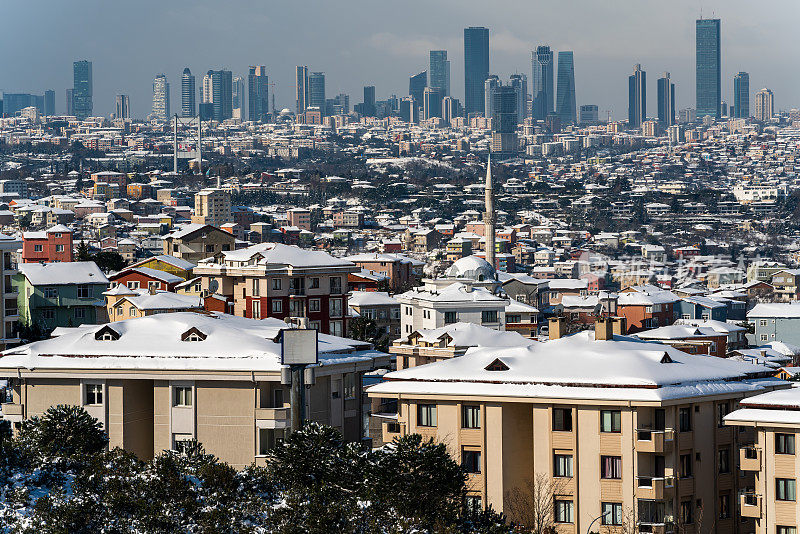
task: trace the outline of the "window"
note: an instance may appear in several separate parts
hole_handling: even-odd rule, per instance
[[[53,320],[55,317],[55,310],[51,308],[46,308],[41,310],[41,315],[44,320]]]
[[[259,455],[266,455],[271,450],[282,445],[284,440],[284,436],[285,430],[281,429],[271,429],[263,428],[259,430]]]
[[[57,290],[55,287],[45,287],[43,292],[44,294],[44,298],[49,299],[53,299],[57,298],[58,295]]]
[[[188,445],[192,442],[193,438],[191,434],[174,434],[172,439],[173,443],[173,450],[177,452],[182,453],[186,452]]]
[[[687,432],[692,430],[691,410],[689,407],[679,408],[679,432]]]
[[[127,287],[132,290],[134,290],[139,289],[140,285],[139,281],[128,281],[127,283]]]
[[[621,432],[621,411],[613,410],[601,410],[600,414],[601,418],[601,432]]]
[[[173,406],[178,407],[192,407],[192,386],[177,386],[173,388]]]
[[[330,317],[340,317],[342,314],[342,300],[338,298],[334,299],[330,299],[329,303],[330,313]]]
[[[730,473],[730,448],[722,448],[718,450],[718,473],[723,474]]]
[[[795,438],[794,434],[775,433],[775,452],[778,454],[784,454],[795,455]]]
[[[76,307],[74,310],[74,317],[77,319],[85,319],[86,315],[86,308],[80,307]]]
[[[255,319],[260,319],[261,317],[261,301],[259,300],[254,300],[251,302],[252,312],[252,318]]]
[[[319,289],[320,287],[320,280],[318,277],[314,277],[310,279],[309,289]]]
[[[621,457],[617,456],[601,456],[601,478],[606,479],[621,479],[622,470]]]
[[[693,468],[692,454],[684,454],[680,456],[679,460],[680,472],[680,478],[687,478],[692,476]]]
[[[458,316],[457,312],[453,311],[448,311],[444,312],[444,320],[445,324],[451,324],[457,322],[458,318]]]
[[[103,405],[103,384],[85,384],[85,405]]]
[[[257,297],[260,296],[260,283],[259,279],[255,278],[257,279],[252,279],[252,283],[251,281],[252,286],[251,293],[253,297]]]
[[[58,243],[55,247],[55,251],[58,253],[64,252],[64,245],[60,245]]]
[[[148,290],[151,291],[156,291],[159,289],[160,283],[160,282],[159,282],[152,281],[148,282]]]
[[[281,279],[275,278],[276,279],[272,279],[272,290],[281,290],[282,285],[281,283]]]
[[[340,294],[342,289],[341,278],[339,277],[330,277],[330,294]]]
[[[342,321],[329,321],[330,334],[332,335],[341,337],[343,334],[343,330]]]
[[[717,405],[717,421],[718,427],[724,427],[724,418],[730,411],[730,406],[728,402],[722,402]]]
[[[680,502],[680,517],[681,523],[686,525],[694,523],[693,512],[693,504],[691,500]]]
[[[568,408],[553,408],[553,431],[561,431],[572,432],[572,410]]]
[[[417,426],[433,427],[437,425],[437,419],[436,404],[417,404]]]
[[[730,504],[730,494],[724,494],[719,496],[719,519],[728,519],[731,517]]]
[[[34,252],[43,252],[43,245],[39,244],[38,245],[34,245]]]
[[[480,496],[466,496],[466,508],[471,511],[478,511],[482,510],[482,500]]]
[[[282,313],[282,301],[280,300],[272,300],[271,305],[271,307],[272,313]]]
[[[795,479],[776,478],[776,499],[782,501],[796,501],[796,483]]]
[[[91,286],[87,284],[82,284],[77,286],[77,298],[91,298],[92,296]]]
[[[480,474],[481,472],[481,455],[480,451],[462,449],[462,466],[467,473]]]
[[[356,373],[346,373],[344,376],[344,395],[345,399],[352,399],[356,397]]]
[[[309,302],[309,312],[319,312],[321,309],[321,303],[320,299],[310,299]]]
[[[554,457],[554,477],[573,477],[573,455],[555,454]]]
[[[481,315],[481,319],[482,323],[494,323],[498,322],[498,312],[494,310],[489,311],[482,311]]]
[[[765,342],[768,341],[768,335],[764,334],[761,334],[760,336],[760,340]]]
[[[573,502],[570,500],[554,500],[554,514],[555,522],[560,523],[573,523]]]
[[[284,398],[282,389],[274,389],[273,392],[273,408],[282,408],[284,405]]]
[[[764,327],[768,326],[766,325],[768,324],[766,319],[761,319],[759,322],[759,326]]]
[[[617,526],[622,525],[623,519],[623,512],[622,503],[618,503],[602,502],[602,525],[612,525]]]
[[[776,529],[776,534],[797,534],[796,529],[796,527],[790,526],[777,526]]]
[[[214,246],[212,243],[211,245],[207,244],[206,246],[205,244],[205,252],[208,253],[213,253],[214,251]]]
[[[462,428],[469,429],[477,429],[481,427],[480,412],[480,406],[472,405],[462,405]]]

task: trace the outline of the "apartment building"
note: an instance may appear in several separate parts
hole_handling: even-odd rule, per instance
[[[192,223],[163,236],[163,249],[164,255],[170,255],[177,259],[195,263],[201,260],[222,252],[235,250],[235,236],[212,225]]]
[[[4,349],[19,342],[18,331],[18,323],[19,315],[17,303],[18,291],[13,282],[13,277],[19,272],[15,258],[22,245],[21,240],[0,233],[0,281],[3,298],[3,304],[0,308],[0,349]]]
[[[206,260],[200,261],[192,273],[200,277],[205,295],[217,294],[227,299],[229,313],[255,319],[270,317],[281,319],[306,319],[310,327],[324,333],[342,336],[347,330],[348,301],[347,288],[347,275],[357,270],[357,266],[346,260],[334,257],[324,252],[308,250],[293,246],[276,243],[265,243],[235,251],[221,252]]]
[[[595,329],[543,343],[530,343],[514,347],[474,349],[459,357],[386,374],[383,382],[368,389],[369,397],[398,400],[397,419],[385,419],[383,440],[414,432],[444,443],[468,471],[469,497],[474,505],[490,506],[508,514],[513,493],[545,481],[556,495],[552,515],[558,534],[587,532],[595,520],[597,528],[614,532],[725,532],[751,532],[753,523],[741,523],[735,514],[738,491],[752,483],[736,473],[737,434],[723,420],[742,398],[788,384],[765,376],[770,372],[764,367],[727,359],[690,355],[668,346],[613,334],[612,320],[600,320]]]
[[[192,223],[199,224],[204,224],[219,227],[226,223],[232,222],[231,200],[231,196],[229,192],[222,189],[214,188],[208,188],[202,190],[195,194],[194,201],[194,213],[191,218]]]
[[[366,253],[346,257],[345,259],[354,263],[363,270],[388,277],[389,290],[394,291],[398,291],[416,283],[417,279],[414,266],[425,263],[415,260],[399,254]]]
[[[221,314],[202,314],[187,312],[140,318],[64,331],[63,335],[6,351],[0,361],[0,377],[9,378],[13,402],[1,405],[4,416],[18,429],[20,423],[56,404],[81,405],[102,424],[110,439],[109,447],[120,447],[148,460],[165,449],[180,449],[182,440],[197,439],[208,452],[238,468],[264,463],[267,450],[281,442],[290,419],[289,390],[281,384],[280,343],[276,341],[287,324],[278,320],[257,321]],[[387,355],[375,352],[367,343],[319,334],[319,366],[315,367],[315,382],[306,390],[308,419],[339,428],[347,441],[359,441],[363,436],[364,412],[361,399],[361,375],[378,364],[388,364]]]
[[[73,239],[72,230],[61,224],[53,226],[42,232],[23,232],[22,263],[55,262],[73,262]]]

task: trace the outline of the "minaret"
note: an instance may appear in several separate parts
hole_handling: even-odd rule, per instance
[[[493,199],[493,193],[491,169],[491,156],[489,155],[486,174],[485,185],[485,212],[484,216],[486,248],[485,259],[495,269],[495,215]]]

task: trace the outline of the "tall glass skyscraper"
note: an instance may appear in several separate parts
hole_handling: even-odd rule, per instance
[[[447,50],[430,50],[429,72],[429,86],[433,88],[440,89],[444,96],[450,96],[450,62],[447,58]]]
[[[154,117],[161,120],[168,120],[170,116],[170,103],[169,84],[164,73],[156,76],[153,85],[153,103],[152,112]]]
[[[322,72],[314,72],[308,75],[308,92],[309,96],[308,106],[314,106],[319,107],[321,113],[324,115],[326,109],[325,86],[325,74]]]
[[[296,66],[296,102],[297,114],[299,115],[303,113],[308,105],[309,94],[308,89],[308,66]]]
[[[510,85],[515,88],[517,96],[517,121],[520,125],[527,116],[527,105],[528,87],[527,76],[524,74],[514,74],[510,76]]]
[[[675,122],[675,90],[674,85],[671,81],[669,72],[665,72],[663,77],[657,80],[657,94],[658,116],[659,121],[664,127],[672,126]]]
[[[204,103],[211,104],[212,111],[211,116],[206,118],[221,122],[232,117],[232,75],[231,71],[225,70],[209,70],[204,77],[203,84],[203,99]]]
[[[46,90],[44,94],[44,115],[49,116],[55,115],[55,90]]]
[[[266,72],[266,66],[250,66],[247,80],[248,86],[248,109],[247,120],[255,122],[268,120],[269,108],[269,93],[268,76]]]
[[[734,78],[734,118],[748,118],[750,114],[749,81],[749,73],[745,72],[739,72]]]
[[[484,81],[489,77],[489,29],[484,27],[470,27],[464,29],[465,90],[464,110],[468,117],[470,113],[483,113],[485,109]]]
[[[573,55],[573,51],[560,51],[558,55],[557,95],[556,106],[556,112],[560,120],[562,125],[577,123],[577,117]]]
[[[187,67],[183,71],[181,83],[181,111],[182,117],[194,117],[196,114],[196,83],[195,76],[191,74],[191,70]]]
[[[73,62],[73,76],[74,80],[72,98],[72,110],[77,119],[84,119],[92,115],[93,111],[93,87],[92,62],[85,60]]]
[[[646,72],[641,70],[641,64],[635,65],[633,74],[629,78],[629,111],[628,116],[629,128],[640,128],[646,117]]]
[[[554,111],[554,78],[553,53],[549,46],[538,46],[536,50],[532,52],[532,115],[535,120],[544,120],[550,112]]]
[[[427,71],[423,71],[409,78],[409,94],[414,100],[414,106],[418,109],[422,108],[423,104],[424,91],[427,86]]]
[[[698,19],[696,23],[696,114],[699,119],[709,115],[718,119],[721,115],[720,111],[721,101],[721,72],[720,19]]]

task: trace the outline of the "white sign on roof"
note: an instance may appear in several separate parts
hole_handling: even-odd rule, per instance
[[[315,329],[287,329],[281,331],[281,365],[313,365],[318,363],[318,331]]]

